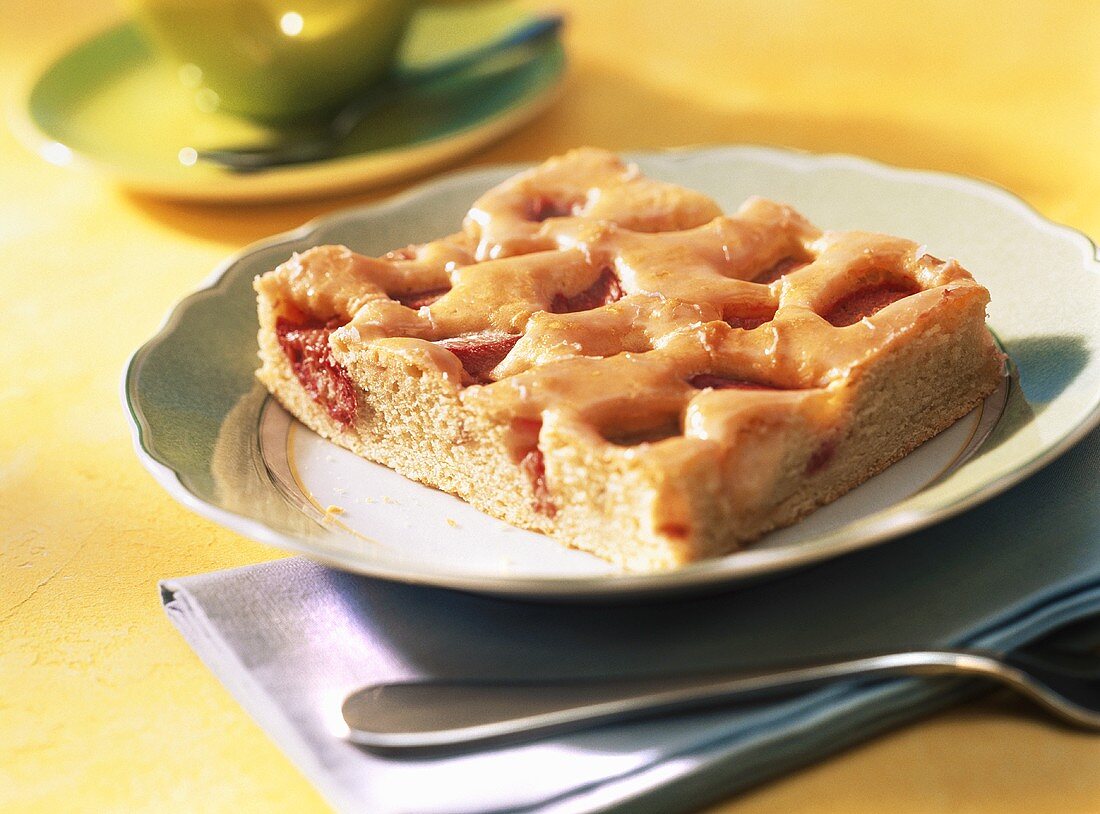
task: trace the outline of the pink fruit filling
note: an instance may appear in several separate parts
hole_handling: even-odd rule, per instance
[[[809,264],[810,260],[799,256],[790,256],[782,259],[770,268],[766,269],[756,276],[752,281],[761,284],[769,284],[779,279],[783,276]]]
[[[400,295],[392,295],[392,298],[396,300],[405,306],[413,309],[417,309],[424,306],[430,305],[447,293],[451,289],[443,287]]]
[[[537,443],[542,424],[539,420],[519,418],[512,422],[513,433],[520,442],[516,452],[517,464],[530,482],[532,489],[532,508],[538,512],[552,518],[558,509],[552,501],[546,479],[545,458]]]
[[[321,404],[332,418],[344,426],[351,426],[355,420],[357,408],[354,384],[347,372],[332,356],[328,341],[330,335],[339,325],[337,321],[296,323],[281,317],[276,320],[276,335],[296,377],[313,400]]]
[[[556,217],[573,216],[584,203],[580,201],[562,200],[555,199],[544,195],[531,198],[527,204],[527,216],[529,220],[539,222]]]
[[[521,336],[496,332],[484,332],[476,334],[469,334],[443,340],[439,340],[436,344],[457,356],[466,372],[475,382],[483,384],[491,381],[490,373],[508,354]]]
[[[921,288],[912,281],[894,281],[868,286],[857,290],[843,297],[831,306],[822,316],[831,324],[837,327],[846,327],[874,314],[896,301],[920,292]]]
[[[698,389],[704,389],[708,388],[721,389],[757,390],[777,390],[781,389],[768,384],[738,378],[726,377],[710,374],[698,374],[688,380],[689,384]]]
[[[552,313],[571,313],[589,310],[612,303],[622,298],[624,294],[619,278],[610,267],[604,267],[595,282],[587,289],[572,296],[567,296],[560,293],[554,296],[549,309]]]
[[[759,311],[755,313],[730,313],[725,316],[724,320],[730,327],[738,329],[751,330],[771,321],[775,315],[775,309],[773,308],[767,311]]]
[[[823,471],[831,462],[835,456],[836,450],[836,442],[833,440],[826,440],[817,447],[808,460],[805,475],[811,476]]]

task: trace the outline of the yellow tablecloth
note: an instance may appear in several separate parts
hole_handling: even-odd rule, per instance
[[[322,213],[386,193],[263,207],[220,207],[169,203],[126,193],[105,180],[50,166],[23,150],[8,131],[0,132],[0,348],[0,678],[0,807],[15,810],[320,810],[323,801],[194,656],[162,614],[154,581],[281,556],[197,517],[174,503],[137,464],[118,397],[120,371],[129,353],[153,332],[172,303],[202,280],[219,259],[249,242]],[[1096,2],[910,3],[751,0],[680,3],[556,0],[571,16],[566,42],[573,63],[565,97],[540,120],[466,163],[534,160],[584,142],[623,150],[701,143],[758,142],[867,155],[890,163],[984,176],[1020,194],[1047,216],[1100,236],[1100,8]],[[1100,738],[1050,726],[1018,702],[995,698],[935,717],[717,806],[721,812],[1100,811]],[[0,29],[0,91],[9,94],[29,65],[116,14],[90,3],[7,0]]]

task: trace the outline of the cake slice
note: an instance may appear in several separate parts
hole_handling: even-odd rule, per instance
[[[984,322],[988,293],[955,260],[940,261],[909,240],[860,232],[821,232],[788,206],[752,198],[729,217],[701,193],[646,178],[608,152],[581,148],[514,177],[475,201],[458,233],[371,259],[337,245],[311,248],[257,279],[261,381],[292,414],[320,435],[420,482],[451,492],[499,519],[546,534],[636,572],[664,569],[731,552],[839,497],[964,416],[997,387],[1003,363]]]

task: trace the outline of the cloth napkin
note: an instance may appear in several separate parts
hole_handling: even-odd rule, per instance
[[[814,760],[981,690],[978,684],[932,678],[842,683],[781,703],[612,726],[537,743],[436,758],[382,757],[343,741],[339,707],[344,695],[367,682],[426,677],[554,677],[754,667],[890,648],[973,646],[1005,651],[1100,612],[1100,431],[1096,431],[1045,470],[985,505],[929,529],[777,579],[712,596],[629,604],[552,605],[509,601],[374,580],[330,570],[299,558],[163,582],[161,588],[167,613],[202,659],[337,810],[381,812],[498,812],[687,811]],[[1062,639],[1081,646],[1100,642],[1097,636]]]

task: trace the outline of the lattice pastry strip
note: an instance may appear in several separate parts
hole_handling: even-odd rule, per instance
[[[408,475],[458,494],[486,511],[636,569],[664,568],[731,550],[843,493],[962,416],[995,387],[1002,363],[983,324],[988,294],[955,261],[939,261],[908,240],[866,233],[821,232],[788,206],[752,198],[730,217],[703,195],[649,179],[604,151],[578,150],[516,177],[478,199],[458,234],[371,259],[331,245],[306,251],[259,279],[261,379],[293,413],[324,436]]]

